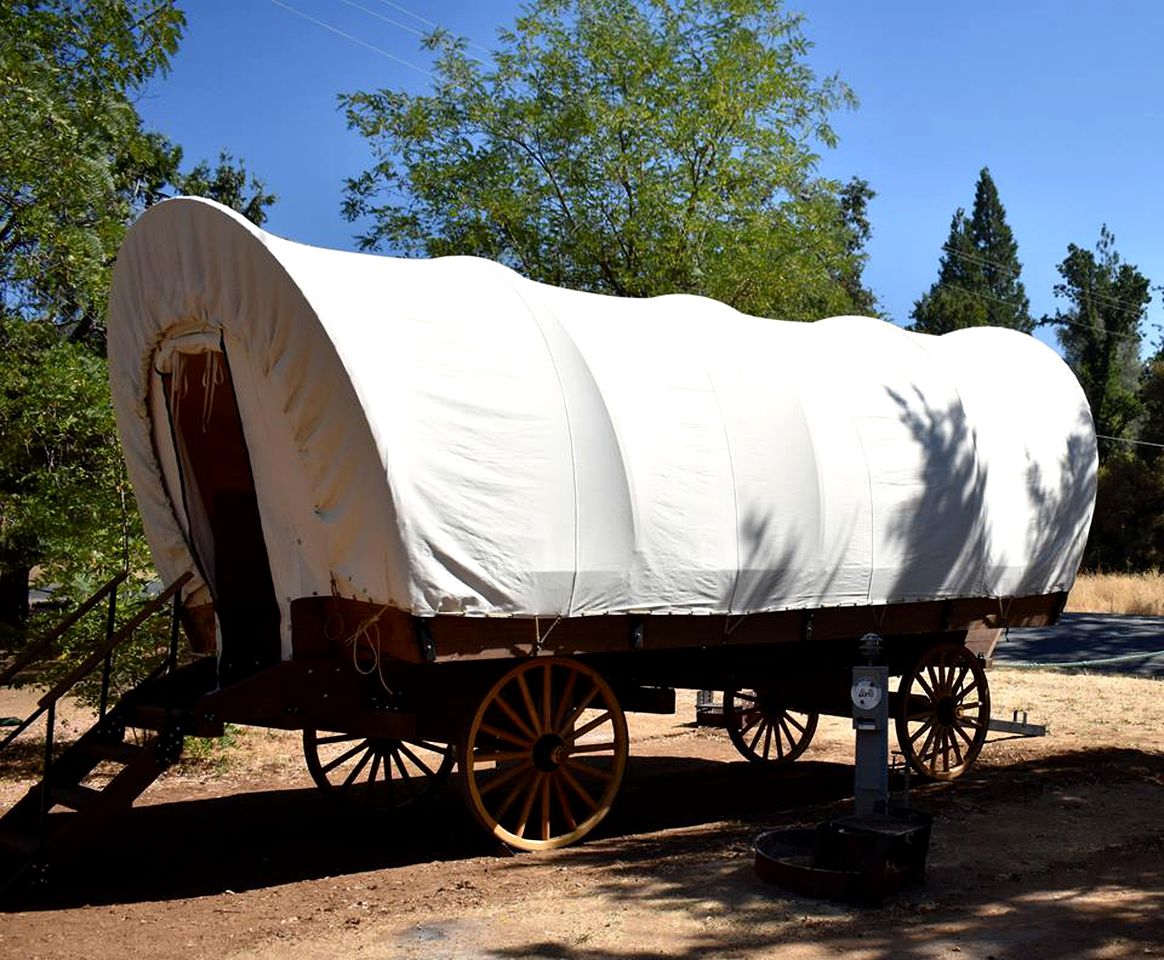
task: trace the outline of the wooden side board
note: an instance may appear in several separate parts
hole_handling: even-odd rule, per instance
[[[629,651],[653,651],[853,640],[871,632],[887,638],[967,632],[1053,624],[1062,612],[1066,593],[1010,598],[966,598],[858,607],[835,607],[736,616],[633,614],[559,618],[438,616],[420,618],[392,608],[345,598],[313,597],[294,600],[291,605],[294,658],[379,657],[411,664],[523,657],[540,654],[581,656]]]

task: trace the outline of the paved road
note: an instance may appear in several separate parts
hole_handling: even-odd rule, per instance
[[[1087,662],[1093,664],[1083,669],[1095,672],[1128,674],[1164,678],[1164,617],[1124,616],[1089,614],[1065,614],[1058,625],[1043,628],[1011,629],[1007,638],[996,647],[994,658],[1000,665],[1017,662],[1046,664]],[[1132,658],[1112,663],[1092,663],[1122,657]]]

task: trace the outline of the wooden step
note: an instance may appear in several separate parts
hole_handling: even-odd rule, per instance
[[[103,791],[82,785],[73,785],[69,786],[52,786],[49,791],[49,798],[53,804],[60,805],[75,811],[82,811],[94,805],[102,796]]]
[[[84,744],[83,748],[87,754],[98,759],[111,761],[126,765],[134,762],[144,756],[147,751],[144,747],[120,741],[96,741]]]
[[[185,719],[184,712],[173,708],[152,704],[143,703],[130,705],[125,708],[124,714],[126,725],[140,729],[160,731]]]
[[[13,860],[25,860],[31,858],[37,851],[38,842],[36,836],[26,833],[18,833],[10,831],[2,831],[0,835],[0,855],[4,855]]]

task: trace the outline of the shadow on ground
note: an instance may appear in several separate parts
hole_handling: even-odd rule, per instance
[[[50,887],[33,898],[24,896],[0,909],[58,909],[69,906],[163,900],[219,894],[440,860],[453,861],[482,856],[512,856],[474,822],[461,800],[458,778],[426,805],[388,818],[334,805],[315,788],[241,793],[231,796],[138,806],[119,818],[84,855],[54,866]],[[774,810],[793,811],[816,804],[836,802],[851,793],[851,768],[840,764],[801,762],[785,770],[770,771],[748,763],[683,758],[639,757],[632,760],[614,811],[591,836],[597,843],[672,828],[759,817]]]

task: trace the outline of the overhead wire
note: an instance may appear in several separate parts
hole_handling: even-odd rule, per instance
[[[410,26],[380,13],[352,0],[340,0],[346,5],[388,24],[422,38],[426,36],[425,32]]]
[[[335,26],[281,0],[270,0],[271,3],[300,17],[351,42],[374,52],[392,61],[423,74],[431,79],[436,79],[432,72],[392,53],[351,34],[346,32]]]
[[[947,244],[943,244],[941,249],[959,258],[985,266],[991,266],[1002,271],[1007,271],[1015,269],[1011,266],[982,256],[961,251]],[[1143,309],[1145,305],[1102,294],[1085,293],[1084,297],[1094,301],[1101,302],[1114,306],[1137,310]]]
[[[397,3],[392,0],[379,0],[382,4],[398,12],[410,17],[434,30],[443,29],[442,25]],[[473,47],[487,54],[492,54],[489,49],[476,42],[471,38],[466,36],[465,38],[469,46]]]

